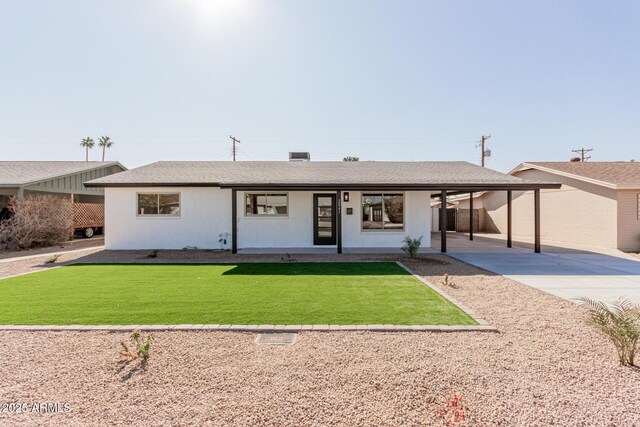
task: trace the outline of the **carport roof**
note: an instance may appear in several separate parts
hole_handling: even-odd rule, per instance
[[[108,162],[90,161],[92,162],[78,161],[0,161],[0,187],[19,187],[43,181],[115,165],[125,170],[125,168],[117,162],[112,161]]]
[[[466,162],[457,161],[447,162],[397,162],[379,161],[333,162],[245,161],[240,162],[222,161],[171,161],[155,163],[87,182],[86,187],[138,187],[213,186],[241,189],[363,189],[370,188],[385,189],[389,188],[420,189],[446,189],[450,190],[558,188],[560,184],[525,180]]]

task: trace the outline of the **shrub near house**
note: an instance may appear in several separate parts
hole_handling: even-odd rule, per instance
[[[70,200],[46,195],[44,196],[30,196],[23,199],[11,198],[9,204],[10,219],[0,222],[0,247],[12,249],[27,249],[55,245],[68,240],[73,228],[73,205]]]

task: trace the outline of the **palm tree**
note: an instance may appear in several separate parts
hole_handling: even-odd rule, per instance
[[[640,305],[634,303],[629,300],[621,299],[610,305],[603,302],[584,297],[578,299],[582,306],[587,309],[588,317],[588,321],[607,337],[615,346],[618,352],[620,365],[635,366],[635,357],[640,351]]]
[[[88,161],[88,152],[90,148],[93,148],[95,144],[93,139],[91,137],[87,137],[83,139],[82,140],[80,145],[84,147],[85,147],[86,152],[86,156],[85,161],[89,162]]]
[[[102,160],[104,163],[105,157],[105,153],[106,149],[111,148],[112,145],[114,145],[114,142],[110,140],[110,137],[106,136],[100,136],[98,146],[102,147]]]

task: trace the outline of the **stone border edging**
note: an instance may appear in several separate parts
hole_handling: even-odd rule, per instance
[[[128,332],[137,329],[145,331],[194,331],[203,330],[241,332],[303,332],[314,331],[318,332],[349,331],[392,332],[457,332],[480,331],[496,332],[497,331],[492,325],[381,325],[376,325],[244,325],[214,324],[187,324],[185,325],[0,325],[0,331],[93,331]]]
[[[427,286],[432,290],[455,305],[458,308],[470,316],[479,325],[471,325],[471,327],[481,327],[483,328],[478,330],[498,332],[498,329],[491,325],[485,319],[481,317],[473,310],[469,308],[447,293],[439,289],[421,276],[414,272],[400,261],[395,261],[398,265],[418,280]]]

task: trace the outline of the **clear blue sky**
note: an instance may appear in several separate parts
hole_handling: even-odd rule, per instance
[[[487,166],[507,171],[523,160],[569,160],[571,148],[594,147],[593,160],[640,160],[640,1],[342,1],[250,1],[246,0],[142,1],[10,1],[0,1],[0,160],[84,160],[80,138],[107,134],[117,143],[106,156],[131,167],[159,160],[230,160],[230,133],[241,139],[239,160],[286,160],[288,151],[311,151],[313,160],[339,160],[350,154],[365,160],[480,160],[475,143],[483,133],[494,135],[489,144],[493,154]],[[91,159],[99,159],[99,149],[92,150]]]

